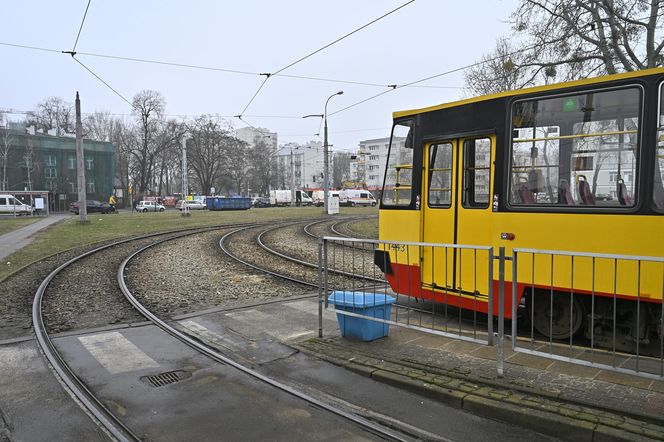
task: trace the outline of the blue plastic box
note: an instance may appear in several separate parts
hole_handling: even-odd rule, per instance
[[[334,291],[328,298],[328,302],[335,305],[335,309],[347,311],[377,319],[390,320],[391,304],[395,303],[395,298],[388,295],[358,292]],[[345,315],[337,313],[337,318],[341,334],[341,336],[355,338],[364,341],[371,341],[388,336],[389,330],[389,324],[374,321]]]

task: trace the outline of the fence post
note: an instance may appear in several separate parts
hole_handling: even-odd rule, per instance
[[[487,321],[488,331],[488,340],[487,344],[491,346],[494,344],[493,328],[494,310],[494,299],[495,295],[493,287],[494,285],[493,276],[494,262],[493,247],[488,252],[488,310],[488,316]]]
[[[513,249],[512,256],[512,322],[511,341],[512,350],[515,350],[516,346],[517,332],[517,279],[518,278],[517,271],[517,251]]]
[[[498,316],[498,349],[497,362],[498,364],[497,369],[498,377],[503,377],[504,367],[504,293],[505,271],[505,247],[499,247],[499,296],[498,303],[499,301]]]
[[[322,306],[323,300],[322,301],[323,291],[323,271],[324,267],[323,256],[323,238],[319,238],[318,245],[318,258],[319,266],[318,285],[319,289],[318,306],[318,328],[319,326],[318,332],[319,338],[323,338],[323,310]]]

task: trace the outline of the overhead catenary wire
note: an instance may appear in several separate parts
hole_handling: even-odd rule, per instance
[[[75,54],[74,51],[61,51],[48,48],[4,42],[0,42],[0,45],[4,46],[45,52],[58,53],[66,53],[72,55],[76,61],[123,100],[131,105],[127,99],[84,64],[74,57],[74,55],[86,55],[133,61],[194,68],[246,74],[249,75],[262,75],[259,73],[253,73],[245,71],[238,71],[200,66],[166,62],[154,60],[135,59],[127,57],[88,53],[81,53]],[[417,85],[423,82],[446,75],[463,70],[500,58],[499,56],[493,58],[484,60],[420,79],[409,83],[394,85],[389,85],[390,89],[366,98],[360,101],[328,114],[329,117],[386,94],[395,90],[407,87],[442,87],[438,86]],[[320,79],[314,77],[294,76],[289,76],[285,74],[280,74],[277,76],[298,78],[325,81],[344,81],[342,80]],[[532,49],[538,45],[533,45],[512,52],[506,55],[509,56]],[[276,116],[269,117],[265,116],[254,115],[255,118],[276,118]],[[381,86],[375,83],[364,83],[364,85],[371,86]],[[634,18],[639,21],[650,17]],[[597,26],[587,32],[592,32],[596,30]],[[271,74],[270,78],[277,75]],[[231,116],[221,116],[224,117],[231,118]],[[356,82],[358,85],[363,83]],[[607,25],[599,27],[606,27]]]
[[[542,43],[538,43],[515,50],[509,53],[482,60],[456,68],[403,84],[394,85],[391,89],[387,90],[366,98],[328,114],[329,117],[340,113],[369,101],[373,100],[398,89],[409,87],[437,78],[461,71],[490,62],[506,57],[509,57],[542,46]],[[588,30],[588,33],[593,32],[597,29],[595,28]],[[602,26],[603,29],[606,26]]]
[[[240,118],[255,99],[264,86],[267,81],[271,76],[280,74],[282,72],[320,52],[375,23],[390,15],[415,1],[416,0],[409,0],[409,1],[360,27],[348,33],[328,44],[277,70],[276,72],[261,74],[267,76],[263,82],[259,87],[243,110],[239,115]]]
[[[64,53],[70,54],[73,52],[79,57],[83,56],[140,63],[191,69],[235,74],[249,76],[260,76],[262,73],[243,70],[193,64],[151,59],[99,53],[75,51],[64,51],[48,48],[40,47],[4,42],[0,42],[0,46],[5,46],[38,51],[50,52],[59,54]],[[391,87],[392,85],[373,82],[318,77],[306,75],[281,74],[271,74],[271,77],[290,78],[294,79],[353,85],[382,88]],[[466,89],[462,86],[436,85],[418,85],[413,87],[439,89]]]
[[[76,53],[76,48],[86,19],[88,11],[90,6],[91,0],[88,0],[88,2],[81,22],[77,35],[75,42],[73,46],[72,52]]]
[[[375,19],[364,25],[350,32],[328,44],[310,53],[272,73],[272,75],[276,75],[307,59],[316,54],[328,48],[350,36],[360,31],[377,22],[399,10],[410,4],[416,0],[409,0],[409,1]]]
[[[79,60],[72,54],[72,58],[87,71],[101,82],[108,88],[129,105],[134,110],[134,104],[127,99],[109,84],[93,71]]]

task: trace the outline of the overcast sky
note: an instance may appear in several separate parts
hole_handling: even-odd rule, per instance
[[[279,133],[279,143],[308,141],[320,130],[320,118],[301,119],[302,115],[322,113],[326,98],[340,89],[345,94],[332,98],[328,106],[329,140],[335,150],[354,150],[361,140],[388,136],[393,111],[432,105],[465,97],[463,73],[449,74],[420,85],[437,87],[402,88],[341,112],[335,112],[388,89],[386,85],[407,83],[473,63],[494,47],[496,38],[510,32],[507,21],[518,0],[418,0],[334,45],[283,71],[282,74],[377,84],[382,86],[359,85],[272,76],[248,108],[244,110],[264,79],[259,73],[272,73],[403,4],[408,0],[337,0],[324,2],[308,0],[177,1],[161,0],[92,0],[76,49],[77,58],[128,100],[144,88],[160,91],[167,100],[167,114],[193,116],[205,113],[225,115],[237,129],[247,125],[232,116],[240,114],[252,125]],[[0,79],[0,108],[30,110],[45,97],[58,96],[73,102],[76,90],[80,92],[83,112],[102,110],[117,114],[131,114],[130,106],[66,54],[0,46],[2,69]],[[1,11],[0,42],[58,50],[72,50],[88,0],[30,1],[2,1]],[[254,73],[250,75],[131,62],[79,54],[84,52],[195,65]]]

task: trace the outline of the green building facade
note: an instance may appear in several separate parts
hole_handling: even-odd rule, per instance
[[[72,137],[56,136],[38,132],[32,133],[24,129],[0,129],[0,188],[7,192],[29,190],[45,190],[49,192],[49,199],[52,211],[67,211],[70,203],[78,200],[76,160],[76,140]],[[83,139],[86,188],[87,199],[106,201],[113,192],[113,186],[115,159],[115,149],[113,143]],[[7,151],[6,166],[4,155]]]

